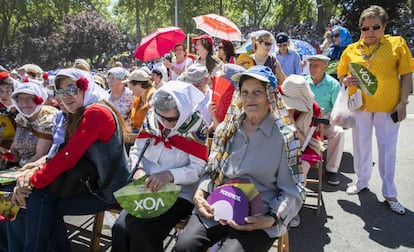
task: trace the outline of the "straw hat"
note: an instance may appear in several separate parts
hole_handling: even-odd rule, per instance
[[[299,111],[306,112],[311,111],[313,107],[314,95],[309,86],[309,85],[303,76],[299,75],[290,75],[285,79],[281,88],[283,93],[282,98],[284,101],[287,109],[295,109]]]

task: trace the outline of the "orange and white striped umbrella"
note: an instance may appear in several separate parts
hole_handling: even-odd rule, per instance
[[[200,15],[202,16],[193,17],[193,19],[196,23],[196,28],[201,30],[213,37],[219,38],[231,41],[241,41],[241,33],[237,25],[225,17],[215,14]]]

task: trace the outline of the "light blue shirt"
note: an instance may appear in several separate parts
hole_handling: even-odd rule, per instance
[[[315,86],[310,74],[305,76],[306,81],[308,82],[313,93],[314,93],[316,102],[320,105],[320,107],[324,109],[324,113],[326,114],[331,112],[334,105],[337,97],[340,90],[340,84],[336,79],[329,75],[325,73],[322,81]]]
[[[294,74],[301,75],[302,73],[301,60],[299,55],[294,51],[288,50],[286,55],[281,55],[280,52],[276,52],[276,57],[280,64],[285,74],[288,75]]]

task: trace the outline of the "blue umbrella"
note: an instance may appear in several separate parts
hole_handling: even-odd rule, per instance
[[[315,47],[312,46],[312,45],[305,41],[296,39],[291,39],[292,44],[293,43],[295,51],[302,57],[304,55],[315,55],[317,51]]]

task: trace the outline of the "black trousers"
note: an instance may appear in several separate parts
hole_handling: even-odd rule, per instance
[[[176,246],[176,252],[205,251],[219,241],[225,239],[221,248],[220,247],[220,252],[239,252],[244,251],[261,252],[261,251],[265,252],[269,250],[274,242],[278,238],[270,238],[264,230],[244,231],[238,231],[233,229],[227,225],[224,226],[220,224],[207,229],[198,216],[198,215],[193,214],[190,219],[183,232],[179,237]]]
[[[178,198],[174,205],[165,213],[157,217],[149,219],[141,219],[129,214],[124,210],[122,212],[112,228],[112,251],[117,252],[137,251],[148,252],[163,252],[163,242],[176,223],[190,215],[194,206],[190,201],[180,198]]]

